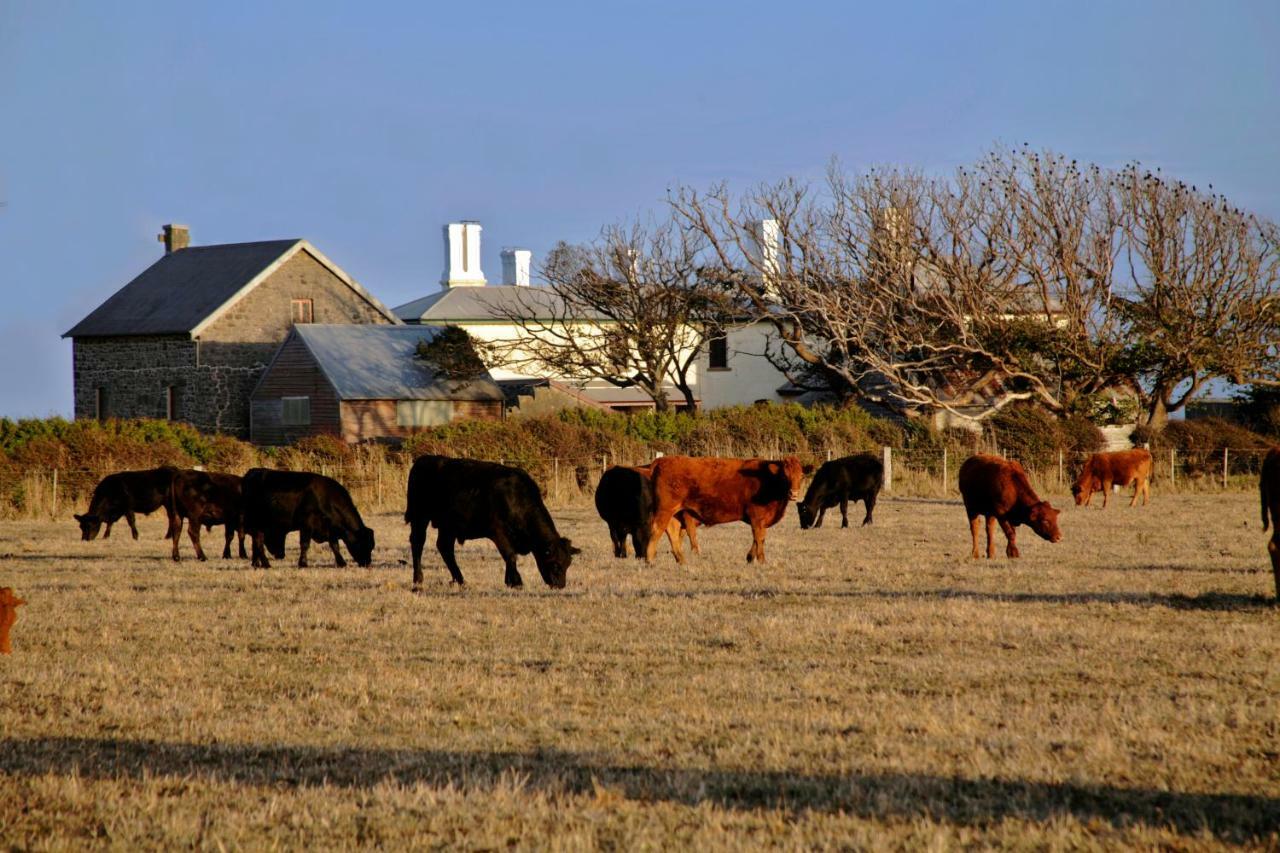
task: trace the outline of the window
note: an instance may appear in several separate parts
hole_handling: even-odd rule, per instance
[[[282,425],[287,426],[306,426],[311,424],[310,409],[310,397],[304,396],[300,397],[282,397]]]
[[[107,402],[107,392],[106,387],[100,387],[95,388],[94,415],[95,419],[100,420],[106,419],[108,415]]]
[[[722,335],[713,337],[708,340],[709,361],[709,369],[716,370],[728,370],[728,357],[727,338]]]
[[[291,316],[292,322],[296,324],[303,323],[313,323],[313,299],[305,298],[307,299],[293,299],[291,302]]]
[[[452,420],[453,404],[449,401],[398,400],[396,406],[397,425],[403,427],[423,427],[443,425],[448,423]]]
[[[178,390],[177,386],[171,385],[166,388],[165,401],[165,416],[167,420],[173,420],[178,417]]]

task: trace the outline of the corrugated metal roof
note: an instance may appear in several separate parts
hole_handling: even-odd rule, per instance
[[[546,287],[506,285],[486,285],[482,286],[459,286],[447,289],[398,306],[392,310],[404,322],[415,323],[478,321],[503,322],[505,317],[512,315],[532,319],[564,319],[563,300]],[[570,319],[599,319],[596,312],[579,312],[585,315]]]
[[[298,324],[293,330],[309,350],[341,399],[492,400],[504,400],[503,391],[490,379],[462,382],[445,379],[415,354],[418,344],[433,339],[441,330],[440,326],[409,325]]]
[[[70,337],[170,334],[189,333],[247,284],[298,243],[298,239],[190,247],[165,255],[110,297],[63,336]]]

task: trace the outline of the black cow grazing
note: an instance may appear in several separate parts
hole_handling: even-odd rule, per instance
[[[405,521],[411,525],[410,540],[412,552],[414,590],[422,587],[421,556],[429,524],[438,529],[437,548],[457,585],[466,583],[454,556],[454,544],[484,537],[494,542],[505,563],[505,584],[510,587],[521,587],[523,582],[516,565],[516,555],[532,553],[544,582],[552,588],[563,588],[572,556],[580,552],[568,539],[560,536],[543,502],[539,487],[524,470],[493,463],[429,455],[416,459],[409,474]]]
[[[244,543],[245,534],[242,519],[242,482],[239,476],[190,470],[179,472],[173,477],[169,510],[171,519],[172,557],[174,561],[179,561],[179,544],[182,524],[185,519],[188,523],[188,533],[198,559],[202,561],[207,560],[200,542],[200,527],[203,523],[208,530],[217,524],[225,525],[224,559],[231,559],[231,541],[236,534],[239,538],[239,558],[247,558]]]
[[[864,501],[865,513],[863,525],[871,524],[875,504],[884,480],[883,462],[873,454],[861,453],[826,462],[817,470],[803,501],[796,503],[801,529],[821,527],[826,510],[839,504],[844,529],[848,527],[848,503],[860,500]]]
[[[299,568],[307,567],[307,552],[312,539],[330,544],[338,568],[347,565],[338,547],[338,541],[344,542],[358,566],[369,567],[375,543],[374,532],[364,524],[347,489],[333,479],[314,473],[253,468],[245,474],[242,483],[245,533],[252,537],[252,563],[253,567],[270,568],[263,546],[277,559],[283,558],[286,534],[296,530],[300,536]]]
[[[95,487],[87,513],[73,516],[79,524],[84,542],[95,539],[104,524],[103,539],[109,538],[112,525],[122,517],[126,519],[134,539],[139,539],[134,515],[146,515],[163,507],[168,511],[170,488],[178,469],[168,466],[153,469],[121,472],[105,476]],[[172,516],[167,529],[172,532]]]

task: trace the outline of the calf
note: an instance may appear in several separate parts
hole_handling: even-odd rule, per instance
[[[309,472],[283,471],[255,468],[246,473],[242,481],[244,530],[252,539],[252,566],[270,568],[263,546],[276,558],[283,558],[286,534],[296,530],[300,536],[299,568],[308,566],[307,553],[312,539],[329,544],[338,567],[346,565],[338,546],[339,541],[344,542],[358,566],[369,567],[375,543],[374,531],[364,525],[347,489],[333,479]]]
[[[1062,539],[1057,522],[1059,511],[1036,495],[1022,466],[1017,462],[1000,457],[980,454],[971,457],[962,464],[959,473],[959,486],[970,523],[973,558],[980,558],[978,542],[981,516],[985,516],[987,523],[987,558],[995,556],[994,532],[997,521],[1007,538],[1006,555],[1011,558],[1020,557],[1016,542],[1016,525],[1026,524],[1042,538],[1055,543]]]
[[[409,474],[405,520],[410,526],[414,590],[422,588],[421,556],[429,524],[438,528],[437,549],[450,572],[453,582],[463,586],[465,582],[454,555],[455,544],[471,539],[488,538],[495,544],[505,563],[505,584],[516,589],[524,584],[516,566],[516,556],[532,553],[544,582],[552,588],[564,588],[572,556],[580,552],[568,539],[559,535],[536,484],[524,470],[494,463],[429,455],[416,459]]]
[[[651,466],[630,467],[612,466],[603,473],[595,492],[595,503],[598,513],[608,526],[615,556],[624,559],[627,555],[627,537],[631,536],[636,558],[642,558],[646,552],[650,527],[655,506]],[[696,554],[700,553],[696,530],[698,522],[688,513],[679,513],[667,527],[668,538],[678,538],[682,528],[689,538],[692,551]]]
[[[1272,448],[1265,457],[1262,467],[1260,481],[1261,509],[1263,530],[1267,530],[1270,523],[1272,534],[1267,546],[1272,565],[1277,601],[1280,602],[1280,448]]]
[[[871,523],[877,497],[883,485],[884,473],[882,461],[871,453],[862,453],[826,462],[817,471],[802,501],[796,503],[801,529],[820,528],[827,509],[839,504],[843,529],[849,526],[847,510],[849,502],[863,500],[865,508],[864,526]]]
[[[1151,477],[1153,461],[1149,450],[1139,448],[1133,450],[1094,454],[1088,457],[1072,488],[1072,492],[1077,506],[1088,506],[1095,491],[1101,490],[1103,495],[1103,508],[1107,507],[1108,497],[1113,485],[1125,487],[1133,484],[1134,490],[1130,505],[1135,507],[1140,493],[1144,507],[1149,499],[1149,482]]]
[[[215,524],[225,525],[224,559],[231,559],[231,540],[238,534],[239,558],[246,558],[242,512],[242,480],[239,476],[190,470],[178,473],[173,477],[169,510],[171,520],[172,557],[175,562],[179,560],[179,543],[183,520],[188,522],[188,534],[198,559],[202,561],[206,560],[200,541],[200,528],[203,523],[209,530]]]
[[[754,540],[747,554],[747,562],[764,561],[765,530],[783,518],[788,500],[798,500],[804,475],[811,470],[792,455],[780,460],[673,457],[658,458],[651,465],[656,505],[645,557],[651,561],[656,551],[657,538],[680,512],[684,512],[701,524],[712,525],[741,520],[751,525]],[[673,553],[679,563],[684,561],[678,536],[672,542]]]
[[[147,515],[164,506],[168,514],[171,483],[178,469],[168,466],[153,469],[114,473],[103,478],[95,487],[87,513],[73,516],[79,524],[84,542],[94,540],[105,523],[103,538],[109,538],[112,525],[122,517],[126,519],[135,540],[139,537],[135,521],[135,514]],[[170,515],[168,529],[172,531],[173,523]]]

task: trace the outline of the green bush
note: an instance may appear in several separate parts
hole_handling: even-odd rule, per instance
[[[992,437],[1005,456],[1018,460],[1026,466],[1043,468],[1057,463],[1059,453],[1078,455],[1094,452],[1104,446],[1105,440],[1098,427],[1082,415],[1060,418],[1035,404],[1016,404],[1006,408],[993,417],[990,422]]]

